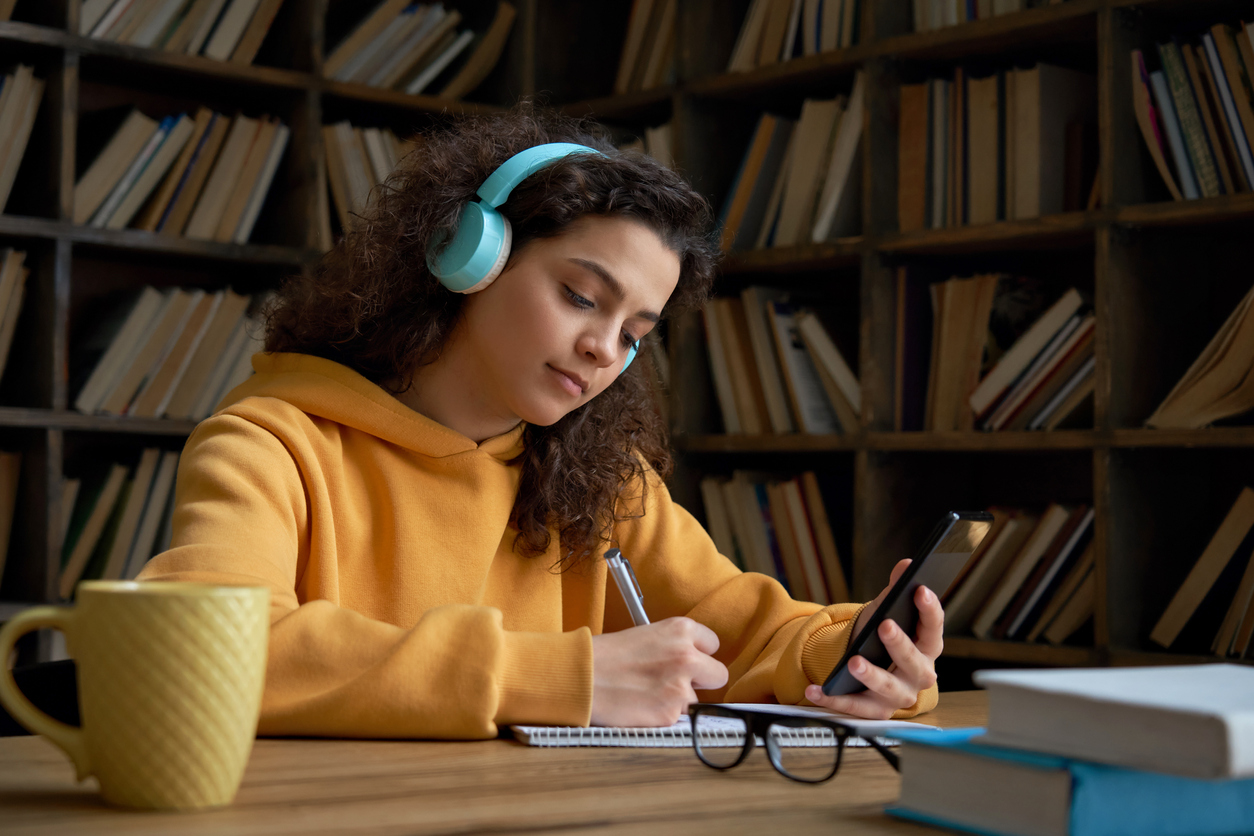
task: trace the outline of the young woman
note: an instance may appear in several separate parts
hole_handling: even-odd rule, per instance
[[[775,580],[736,569],[688,513],[672,502],[662,480],[672,464],[642,366],[630,360],[661,319],[701,305],[715,270],[707,204],[681,177],[640,154],[619,152],[585,126],[523,106],[501,116],[462,119],[425,135],[347,237],[311,273],[286,283],[269,311],[265,353],[254,357],[255,376],[234,391],[189,439],[180,467],[172,549],[150,561],[141,578],[265,585],[273,595],[270,652],[260,728],[262,734],[370,737],[485,738],[507,723],[667,725],[693,700],[811,702],[871,718],[929,710],[936,702],[934,661],[940,652],[943,614],[934,594],[919,589],[920,629],[913,639],[888,622],[881,632],[895,662],[887,671],[857,659],[851,669],[869,688],[859,695],[826,699],[817,687],[843,653],[864,604],[817,605],[792,600]],[[468,230],[477,244],[486,204],[502,200],[498,233],[509,256],[495,281],[471,294],[450,292],[434,273],[456,286]],[[601,556],[617,545],[633,564],[653,624],[634,628]],[[523,171],[513,157],[525,151],[539,162]],[[485,198],[511,172],[517,186]],[[560,142],[585,146],[572,152],[537,147]]]

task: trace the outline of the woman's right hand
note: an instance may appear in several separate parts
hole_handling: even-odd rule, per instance
[[[654,727],[671,725],[685,713],[688,705],[698,701],[694,691],[723,688],[729,679],[726,667],[712,656],[720,646],[717,635],[707,627],[687,617],[674,617],[651,624],[593,637],[593,691],[591,723],[598,726]]]

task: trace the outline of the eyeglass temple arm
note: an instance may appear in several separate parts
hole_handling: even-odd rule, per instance
[[[882,744],[872,735],[868,735],[862,738],[879,753],[889,764],[894,770],[900,772],[900,765],[899,756],[894,752]]]

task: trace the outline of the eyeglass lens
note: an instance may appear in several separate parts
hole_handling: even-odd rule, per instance
[[[826,780],[834,774],[840,763],[843,748],[841,740],[828,728],[819,726],[805,727],[790,727],[772,724],[768,729],[767,749],[778,770],[793,779],[808,782],[818,782]]]
[[[699,758],[709,766],[720,769],[725,769],[735,765],[742,757],[745,747],[746,723],[741,718],[701,713],[694,718],[695,749]]]

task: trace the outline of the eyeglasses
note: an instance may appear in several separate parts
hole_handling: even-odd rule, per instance
[[[795,781],[818,784],[831,779],[838,772],[847,738],[859,736],[856,729],[838,721],[824,718],[787,716],[771,712],[735,708],[714,704],[695,703],[688,706],[695,754],[707,766],[721,770],[728,770],[742,763],[758,741],[763,742],[770,762],[777,772]],[[873,737],[867,736],[866,740],[894,769],[899,771],[898,756]]]

